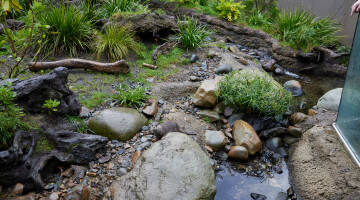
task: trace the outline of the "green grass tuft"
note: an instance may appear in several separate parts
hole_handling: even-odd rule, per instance
[[[150,96],[146,94],[146,91],[144,87],[140,87],[140,86],[134,89],[132,89],[126,84],[121,84],[118,89],[118,93],[117,93],[113,95],[113,99],[116,99],[119,103],[120,105],[130,107],[135,107],[139,106],[146,100],[150,97]]]

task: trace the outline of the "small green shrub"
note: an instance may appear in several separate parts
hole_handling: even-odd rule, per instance
[[[140,12],[145,13],[149,10],[147,6],[144,6],[140,4],[139,0],[105,0],[104,3],[98,11],[98,14],[101,18],[108,19],[114,15],[115,13],[128,12]]]
[[[25,114],[12,102],[15,98],[16,97],[16,93],[12,92],[9,86],[11,86],[9,85],[7,86],[0,86],[0,149],[4,149],[9,147],[10,146],[12,141],[13,135],[16,129],[20,128],[21,129],[26,129],[30,128],[30,125],[21,121],[19,118]]]
[[[178,17],[178,22],[179,32],[177,35],[178,40],[186,47],[189,48],[194,48],[199,47],[203,43],[205,38],[211,35],[212,31],[207,30],[206,28],[202,26],[197,24],[197,20],[192,17],[184,17],[181,21]]]
[[[231,21],[238,20],[241,16],[242,13],[241,13],[245,6],[240,3],[241,2],[235,3],[234,1],[230,0],[220,0],[220,1],[217,7],[215,8],[220,12],[220,16],[225,19],[229,21]]]
[[[77,127],[77,132],[82,133],[87,133],[89,130],[86,120],[83,118],[78,116],[74,116],[66,115],[67,122],[68,121],[70,122]]]
[[[114,60],[118,60],[129,57],[129,51],[133,51],[139,54],[140,48],[139,44],[136,41],[134,32],[129,28],[125,26],[118,27],[115,25],[110,25],[105,28],[105,33],[97,32],[97,37],[94,42],[94,47],[97,54],[97,58],[100,59],[101,54],[105,53],[109,59]]]
[[[89,98],[84,98],[86,99],[80,98],[81,96],[82,98],[82,94],[79,95],[80,102],[82,104],[86,107],[91,109],[97,107],[97,106],[102,104],[109,99],[109,94],[105,92],[95,91],[96,92],[92,92],[89,94]]]
[[[305,51],[309,51],[312,48],[316,46],[323,46],[337,44],[341,36],[337,36],[337,32],[341,30],[336,22],[329,17],[319,19],[308,11],[297,9],[293,12],[289,11],[291,10],[284,11],[280,14],[276,24],[277,34],[279,35],[279,39],[294,48],[300,48]]]
[[[347,53],[347,54],[351,52],[351,46],[338,46],[335,51],[338,53]]]
[[[88,44],[92,37],[92,28],[93,22],[78,8],[72,5],[57,5],[55,6],[50,6],[46,9],[38,16],[38,20],[43,24],[49,25],[50,27],[45,35],[46,39],[44,46],[44,50],[48,50],[45,52],[52,52],[56,54],[61,53],[66,53],[72,56],[76,55],[82,50],[87,50],[89,46]],[[41,38],[43,34],[38,34],[36,38]]]
[[[272,18],[270,18],[264,14],[263,14],[260,12],[256,11],[246,16],[246,23],[250,26],[258,27],[263,29],[264,31],[268,32],[268,33],[273,31],[274,30],[274,26],[272,21],[270,19]]]
[[[258,113],[268,115],[273,115],[277,117],[281,117],[281,115],[287,111],[291,104],[292,100],[291,94],[287,91],[269,75],[255,70],[245,70],[239,71],[237,70],[227,75],[219,82],[218,87],[217,94],[220,99],[223,100],[226,105],[233,106],[238,106],[244,109],[248,109],[249,108]]]
[[[52,114],[52,112],[56,112],[57,111],[57,107],[60,105],[60,101],[56,100],[57,99],[51,100],[53,99],[47,99],[49,100],[45,100],[45,102],[42,107],[45,110],[43,111],[47,111],[50,114]]]
[[[118,91],[117,93],[113,95],[113,99],[116,99],[122,106],[126,106],[130,107],[137,106],[141,105],[144,101],[148,99],[150,96],[146,94],[146,91],[144,87],[138,87],[134,89],[132,89],[126,84],[121,84],[118,89]]]
[[[242,3],[245,7],[245,14],[249,16],[257,14],[255,13],[260,13],[268,19],[266,20],[271,22],[275,21],[277,19],[280,12],[278,8],[277,0],[246,0]]]

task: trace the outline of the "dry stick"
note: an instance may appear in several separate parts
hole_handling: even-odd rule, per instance
[[[145,63],[143,63],[142,66],[147,67],[153,69],[157,69],[157,66]]]
[[[34,71],[52,69],[62,66],[70,69],[79,68],[89,69],[91,70],[104,72],[109,73],[126,73],[130,72],[130,68],[128,64],[125,60],[121,60],[113,63],[101,63],[99,62],[82,59],[63,59],[65,60],[61,60],[52,62],[30,62],[28,63],[30,71]]]

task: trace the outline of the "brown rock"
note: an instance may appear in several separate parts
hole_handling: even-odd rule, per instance
[[[290,125],[287,129],[287,133],[294,137],[299,138],[302,136],[302,129],[297,127],[291,126]]]
[[[262,149],[262,144],[260,139],[255,131],[250,124],[242,120],[237,120],[234,124],[232,134],[233,132],[233,137],[235,141],[235,145],[237,146],[241,146],[245,147],[248,151],[250,155],[254,155],[257,152]]]
[[[205,144],[205,148],[211,153],[213,153],[213,149],[210,147],[206,145]]]
[[[81,191],[80,200],[89,200],[90,194],[90,189],[86,186],[84,186]]]
[[[229,150],[228,155],[229,157],[235,160],[247,160],[248,158],[248,152],[246,148],[242,146],[234,146]]]
[[[308,115],[311,116],[313,116],[317,114],[317,111],[313,109],[309,109],[308,111]]]
[[[137,151],[132,155],[131,159],[134,164],[140,156],[141,155],[141,151]]]
[[[309,117],[303,113],[299,112],[292,114],[289,119],[290,124],[294,126],[295,124],[300,123],[304,121]]]
[[[95,172],[87,172],[86,175],[90,177],[96,177],[97,175],[97,173]]]
[[[158,101],[155,99],[150,99],[146,102],[151,104],[147,106],[143,109],[143,111],[142,112],[147,115],[149,116],[153,116],[157,113],[158,107]]]
[[[11,192],[12,196],[16,196],[17,195],[22,194],[24,187],[24,185],[20,183],[17,183],[14,187]]]
[[[245,59],[241,57],[239,57],[238,60],[240,63],[244,65],[248,65],[248,61]]]
[[[63,172],[62,175],[62,176],[70,178],[74,173],[74,169],[73,168],[69,168]]]
[[[51,195],[46,199],[51,200],[58,200],[59,198],[59,193],[58,192],[55,192],[51,193]]]
[[[273,58],[272,60],[262,62],[262,66],[264,70],[270,72],[274,70],[274,65],[275,67],[276,62]]]
[[[221,80],[222,76],[218,76],[214,78],[216,79],[208,79],[203,81],[198,89],[195,94],[193,102],[197,106],[210,108],[215,106],[217,101],[216,92],[216,87],[217,83]]]

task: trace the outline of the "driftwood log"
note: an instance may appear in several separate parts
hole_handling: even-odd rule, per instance
[[[125,60],[121,60],[113,63],[101,63],[99,62],[82,59],[65,59],[63,60],[56,61],[50,62],[30,62],[28,63],[30,72],[31,71],[37,71],[42,70],[53,69],[61,66],[64,67],[71,69],[78,68],[91,69],[89,70],[99,71],[103,72],[116,74],[117,73],[126,73],[130,72],[130,67],[126,61]]]
[[[157,69],[157,66],[145,63],[141,64],[145,67],[147,67],[153,69]]]

